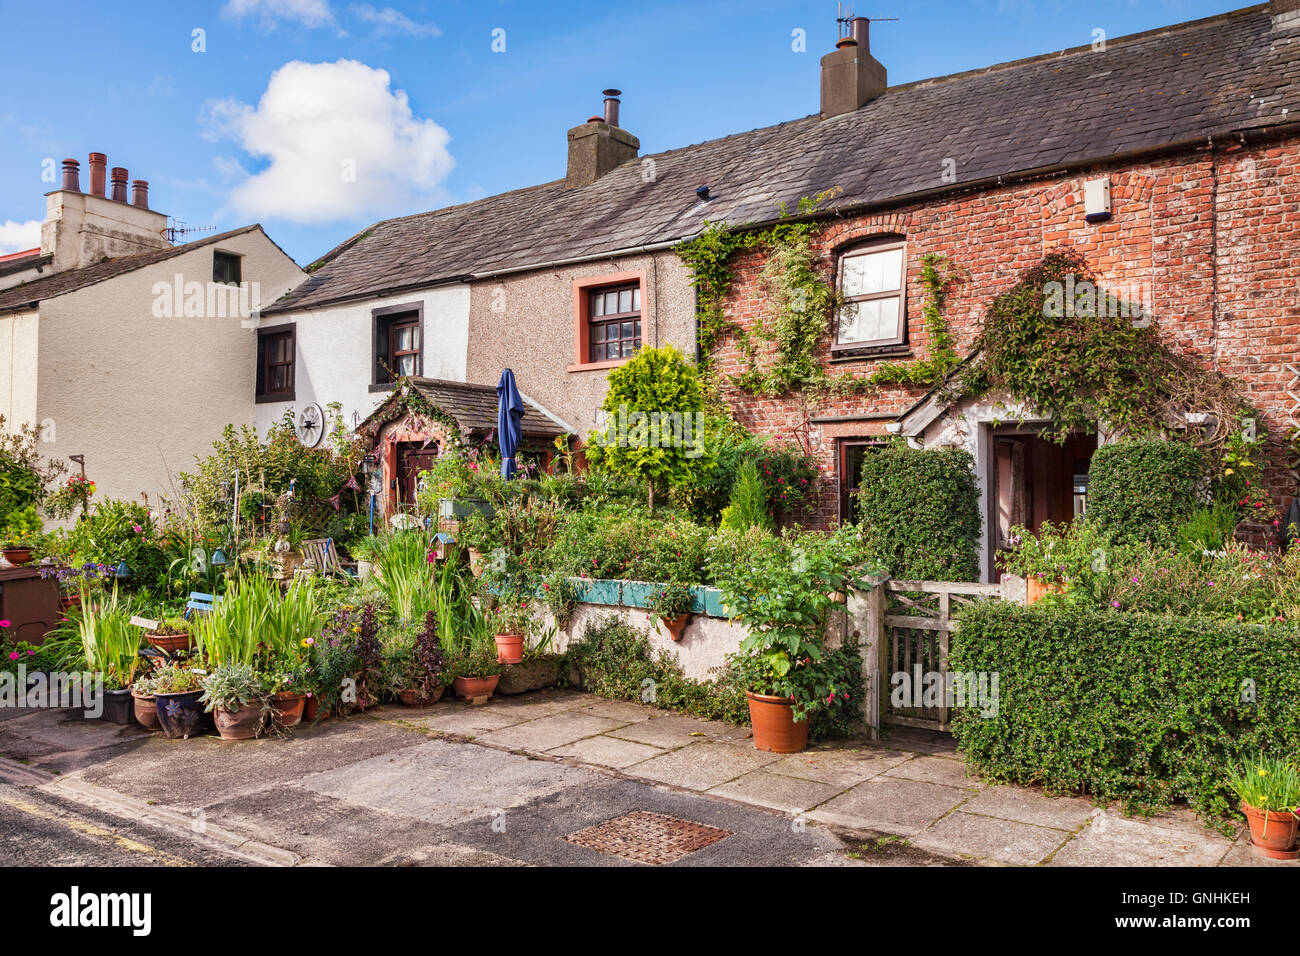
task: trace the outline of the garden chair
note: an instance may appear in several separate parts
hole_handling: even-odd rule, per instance
[[[357,574],[342,566],[334,543],[332,538],[304,540],[301,545],[301,550],[305,558],[311,560],[320,574],[333,574],[348,578],[355,578]]]

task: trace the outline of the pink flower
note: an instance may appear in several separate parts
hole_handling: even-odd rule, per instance
[[[1118,608],[1119,608],[1121,603],[1116,600],[1115,600],[1111,602],[1113,607]]]
[[[137,524],[134,524],[133,527],[134,532],[138,534],[144,532],[141,526]]]
[[[36,651],[35,649],[28,649],[27,652],[28,655],[31,656],[35,655]]]
[[[9,628],[11,625],[11,621],[7,619],[3,620],[0,620],[0,628]]]
[[[9,660],[15,660],[19,659],[20,654],[16,651],[9,653]]]

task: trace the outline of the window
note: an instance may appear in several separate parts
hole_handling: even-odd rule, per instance
[[[418,376],[423,374],[422,352],[423,332],[422,307],[403,306],[374,311],[374,375],[372,387],[385,387],[401,377]]]
[[[891,240],[853,248],[840,255],[839,284],[845,303],[838,320],[833,350],[852,349],[885,345],[901,345],[905,340],[905,310],[904,306],[906,249],[905,242]]]
[[[839,488],[839,517],[841,521],[856,522],[858,518],[858,507],[856,495],[860,485],[863,459],[866,455],[884,446],[884,439],[848,439],[839,441],[838,456]]]
[[[241,256],[226,252],[214,251],[213,260],[213,282],[220,284],[233,284],[238,285],[241,281]]]
[[[641,300],[639,282],[588,290],[587,294],[588,308],[587,314],[589,351],[586,359],[592,363],[630,358],[641,343]]]
[[[262,330],[258,334],[258,348],[256,398],[258,402],[291,401],[295,398],[295,354],[296,340],[294,326]]]

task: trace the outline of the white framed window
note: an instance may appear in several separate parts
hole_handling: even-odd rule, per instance
[[[888,345],[902,345],[906,339],[905,293],[906,243],[902,240],[888,240],[856,246],[843,252],[839,258],[838,281],[844,304],[837,318],[833,349],[841,350]]]

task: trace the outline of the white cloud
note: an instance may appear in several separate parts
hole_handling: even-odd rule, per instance
[[[300,223],[319,223],[416,211],[443,197],[440,186],[455,164],[447,148],[449,133],[431,120],[414,117],[406,93],[390,89],[390,74],[354,60],[329,63],[288,62],[274,73],[256,108],[233,99],[208,102],[209,135],[231,137],[248,153],[267,161],[266,167],[235,183],[230,201],[237,214],[255,219],[281,218]],[[238,169],[238,165],[227,162],[226,171]]]
[[[309,28],[331,26],[334,22],[334,16],[330,8],[329,0],[227,0],[220,11],[224,17],[238,21],[254,17],[264,29],[271,29],[281,22],[297,23]]]
[[[441,31],[434,23],[417,23],[396,9],[389,7],[378,9],[369,4],[357,4],[350,7],[350,12],[359,20],[372,26],[375,33],[380,35],[437,36],[441,35]]]
[[[35,220],[24,222],[17,222],[10,220],[0,223],[0,255],[37,248],[40,244],[41,234],[41,221]]]

